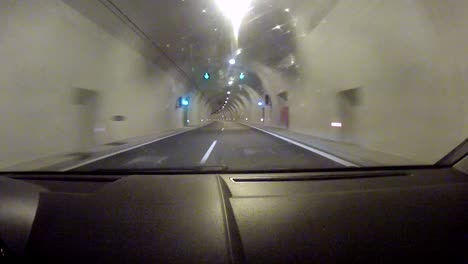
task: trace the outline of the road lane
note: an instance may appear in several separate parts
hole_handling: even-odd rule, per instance
[[[224,129],[218,139],[218,145],[211,155],[213,157],[205,164],[210,166],[223,165],[235,170],[255,170],[317,168],[331,168],[344,167],[343,165],[280,139],[238,123],[232,122],[224,122]]]
[[[215,122],[206,126],[172,137],[134,149],[76,168],[74,171],[133,169],[172,168],[183,168],[201,166],[226,166],[231,170],[265,170],[306,168],[310,169],[323,168],[335,168],[344,167],[344,165],[265,133],[235,122]]]

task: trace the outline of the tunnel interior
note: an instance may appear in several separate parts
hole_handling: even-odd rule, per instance
[[[83,151],[87,148],[170,130],[202,125],[215,121],[233,121],[278,128],[325,140],[349,144],[401,157],[422,164],[433,164],[468,136],[468,70],[467,3],[463,1],[410,1],[326,0],[237,1],[238,5],[246,4],[238,35],[234,34],[232,22],[220,8],[219,0],[181,1],[69,0],[18,1],[8,0],[0,3],[0,104],[2,128],[0,133],[0,143],[7,151],[0,155],[0,168],[54,154]]]

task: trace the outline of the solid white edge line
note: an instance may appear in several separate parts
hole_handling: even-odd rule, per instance
[[[115,152],[102,156],[83,162],[78,164],[59,170],[60,172],[64,172],[81,167],[94,162],[113,156],[118,154],[138,148],[158,141],[184,133],[198,129],[207,125],[209,124],[205,124],[205,125],[192,129],[165,136],[154,140],[137,145]]]
[[[258,130],[276,137],[295,145],[315,153],[341,164],[345,166],[352,167],[360,167],[357,165],[352,163],[332,155],[327,153],[311,147],[282,136],[273,133],[256,127],[250,125],[244,124],[245,125]]]
[[[206,153],[204,155],[200,162],[200,164],[202,164],[206,163],[206,162],[211,154],[211,152],[212,152],[214,148],[217,143],[217,140],[216,140],[214,141],[213,141]]]

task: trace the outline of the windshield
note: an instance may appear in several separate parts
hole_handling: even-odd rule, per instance
[[[302,170],[435,164],[468,137],[468,1],[386,0],[142,0],[138,1],[110,0],[89,1],[85,0],[8,0],[0,2],[0,171],[43,171],[198,170],[249,171]]]

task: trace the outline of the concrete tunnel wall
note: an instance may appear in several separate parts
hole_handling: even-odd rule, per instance
[[[265,116],[263,124],[269,126],[277,126],[289,128],[280,123],[280,113],[281,107],[289,105],[281,105],[279,101],[280,99],[278,95],[283,92],[288,92],[294,89],[296,85],[295,81],[282,75],[278,70],[270,68],[265,65],[258,63],[252,63],[251,67],[256,73],[262,81],[262,85],[265,90],[266,94],[270,95],[271,105],[264,105],[265,111]],[[251,110],[253,110],[256,115],[252,120],[261,120],[261,107],[258,107],[257,104],[260,100],[265,103],[265,99],[264,94],[260,96],[257,92],[252,98],[256,98],[254,102],[255,108]]]
[[[406,158],[422,164],[432,164],[440,159],[468,136],[468,5],[467,1],[393,1],[341,0],[319,25],[304,35],[305,26],[298,23],[297,40],[297,57],[300,67],[299,81],[282,79],[279,72],[256,64],[255,70],[273,101],[273,114],[264,121],[266,125],[278,126],[277,94],[283,90],[289,91],[290,121],[290,130],[323,138],[360,145],[366,148]],[[260,123],[258,113],[251,107],[239,111],[249,113],[249,121]],[[343,123],[343,128],[335,128],[330,125],[334,121]],[[256,100],[249,102],[255,107]],[[298,21],[309,21],[303,17]]]
[[[154,133],[183,127],[183,110],[175,108],[177,98],[187,93],[188,89],[171,69],[163,71],[127,45],[112,36],[90,20],[59,0],[24,1],[0,1],[0,121],[1,125],[0,134],[0,167],[6,167],[22,162],[53,154],[81,150],[90,146]],[[126,120],[118,122],[113,120],[113,116],[124,116]],[[193,115],[199,116],[195,107],[191,111]]]
[[[198,93],[192,93],[188,95],[190,98],[190,106],[188,109],[188,118],[190,121],[190,125],[198,125],[207,124],[210,117],[210,111],[208,103],[207,105],[204,98]]]

